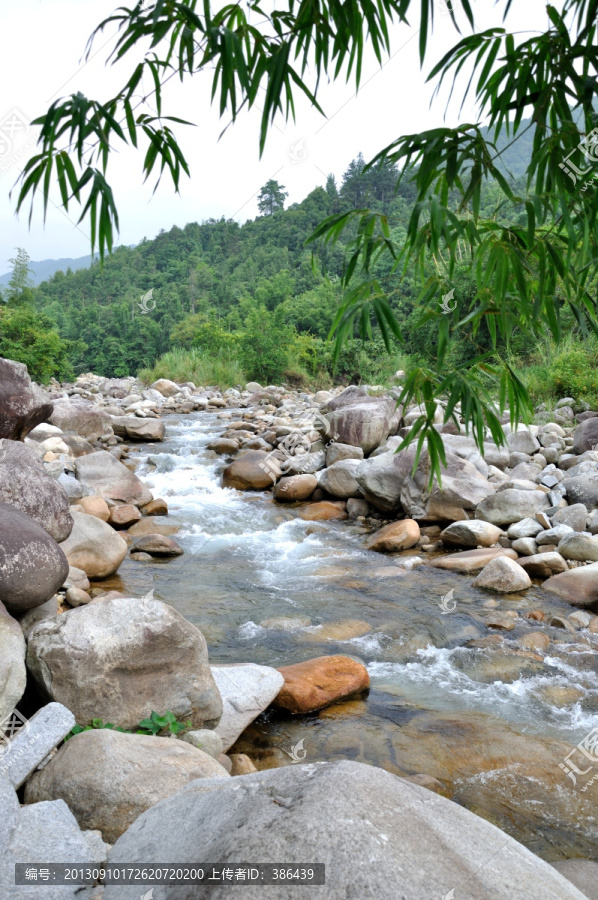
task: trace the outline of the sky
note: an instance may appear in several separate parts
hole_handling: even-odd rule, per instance
[[[257,215],[257,194],[270,177],[284,185],[289,195],[287,204],[300,201],[332,172],[340,183],[344,171],[361,150],[367,160],[399,136],[446,124],[477,121],[475,105],[467,102],[461,114],[454,103],[445,118],[446,92],[430,106],[434,85],[426,82],[426,73],[458,38],[442,0],[436,0],[438,11],[427,65],[422,72],[418,59],[418,23],[393,27],[391,54],[381,68],[371,53],[366,59],[360,92],[342,81],[324,84],[318,96],[325,118],[303,98],[298,99],[296,122],[278,119],[270,132],[264,155],[259,157],[258,137],[260,114],[256,109],[243,114],[219,137],[229,120],[210,104],[211,72],[202,73],[182,85],[174,78],[165,90],[164,111],[195,122],[195,127],[176,126],[176,132],[191,169],[191,180],[184,176],[178,196],[166,176],[154,194],[154,181],[143,184],[141,154],[121,145],[109,162],[108,178],[114,190],[120,217],[118,244],[135,244],[173,226],[222,216],[243,222]],[[41,206],[35,208],[30,226],[28,210],[15,217],[15,194],[8,196],[27,158],[34,153],[37,129],[28,124],[55,100],[78,91],[103,102],[125,84],[136,58],[114,65],[107,64],[115,30],[97,37],[89,62],[83,59],[87,40],[96,25],[119,5],[113,0],[0,0],[0,76],[3,87],[0,107],[0,274],[6,271],[17,247],[24,247],[33,260],[83,256],[91,252],[88,223],[79,224],[76,205],[65,215],[55,194],[44,224]],[[542,0],[527,0],[514,6],[506,24],[523,38],[528,30],[544,29],[547,18]],[[503,1],[473,0],[477,31],[502,24]]]

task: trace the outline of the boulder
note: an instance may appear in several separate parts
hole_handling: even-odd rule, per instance
[[[589,565],[565,571],[550,578],[542,584],[542,589],[557,596],[564,601],[574,606],[594,611],[598,609],[598,563],[593,563]]]
[[[515,593],[529,589],[532,585],[531,579],[525,570],[513,560],[505,556],[492,559],[479,574],[473,582],[473,586],[501,593]]]
[[[589,511],[598,506],[598,471],[587,471],[582,474],[576,474],[570,477],[568,472],[567,477],[561,482],[561,486],[566,490],[567,501],[571,504],[583,504]],[[569,471],[575,471],[575,469]]]
[[[97,441],[101,435],[112,433],[112,424],[110,415],[93,403],[80,399],[76,400],[63,398],[59,398],[54,403],[54,408],[49,419],[50,423],[58,427],[64,432],[71,432],[92,442]]]
[[[389,452],[364,460],[356,470],[355,477],[362,490],[366,500],[378,509],[384,512],[396,512],[402,509],[400,499],[401,491],[405,480],[409,475],[413,467],[414,453],[412,448],[398,453]]]
[[[420,538],[420,529],[417,523],[411,519],[404,519],[390,524],[383,527],[370,536],[366,541],[366,548],[378,552],[397,552],[408,549],[415,546]]]
[[[331,434],[342,443],[360,447],[366,456],[388,437],[393,413],[396,405],[395,401],[388,399],[363,398],[364,401],[345,406],[337,407],[329,417]]]
[[[327,446],[326,453],[326,465],[331,466],[335,463],[340,461],[349,459],[354,460],[363,460],[364,456],[363,448],[337,442],[332,442]]]
[[[63,584],[68,574],[68,563],[64,552],[39,524],[16,507],[0,502],[0,600],[10,612],[20,612],[39,606],[49,600]]]
[[[472,519],[454,522],[441,532],[440,538],[446,545],[463,547],[490,547],[498,542],[502,530],[496,526],[481,520]]]
[[[594,416],[583,420],[576,428],[574,434],[574,438],[572,450],[574,454],[579,455],[589,451],[593,450],[598,443],[598,419]]]
[[[275,706],[295,714],[302,714],[317,711],[333,703],[369,688],[369,676],[364,664],[345,656],[336,655],[319,657],[278,669],[284,679],[284,684],[274,702]]]
[[[313,493],[317,486],[317,478],[312,474],[300,474],[298,475],[282,477],[273,488],[273,495],[276,500],[280,502],[294,502],[307,500]]]
[[[48,756],[67,736],[76,723],[73,714],[65,707],[58,703],[49,703],[38,710],[12,738],[8,747],[0,758],[0,776],[5,776],[15,789],[19,788]]]
[[[517,553],[526,556],[531,556],[537,554],[538,550],[538,546],[535,539],[530,537],[519,538],[512,541],[511,546]]]
[[[81,499],[84,495],[84,491],[82,486],[73,475],[62,472],[56,480],[63,489],[69,503],[73,503]]]
[[[336,410],[344,407],[353,405],[357,402],[369,402],[371,399],[366,387],[363,385],[350,385],[335,397],[324,402],[321,408],[325,412],[330,413]]]
[[[26,648],[23,633],[19,624],[7,611],[4,605],[0,601],[0,726],[14,709],[24,693],[26,684],[25,653]],[[0,752],[6,749],[0,741]]]
[[[495,548],[483,548],[455,553],[448,556],[438,557],[430,561],[428,564],[434,567],[446,569],[464,574],[476,574],[482,570],[489,562],[498,557],[508,557],[513,560],[517,558],[517,553],[511,549]]]
[[[518,564],[533,578],[549,578],[553,575],[567,571],[567,563],[559,553],[555,551],[529,555],[525,558],[518,560]]]
[[[538,546],[549,545],[557,545],[565,536],[576,533],[568,526],[563,524],[559,524],[543,531],[536,536],[536,542]]]
[[[148,859],[170,864],[212,859],[232,867],[241,860],[261,860],[266,846],[291,865],[317,860],[325,865],[326,885],[322,893],[314,885],[270,888],[272,898],[310,898],[320,894],[332,900],[356,897],[372,900],[428,900],[452,895],[487,900],[529,900],[540,897],[550,900],[583,900],[583,895],[552,867],[490,823],[437,793],[373,766],[346,760],[334,762],[289,766],[249,774],[239,778],[197,781],[143,814],[112,847],[108,862],[115,865],[147,865]],[[140,886],[107,884],[104,900],[139,900]],[[197,888],[168,885],[159,888],[161,900],[181,900],[197,896]],[[243,888],[247,900],[260,900],[267,894],[262,884]],[[233,895],[230,886],[208,886],[206,896],[222,898]]]
[[[75,462],[76,477],[82,483],[88,494],[96,494],[107,500],[111,500],[143,506],[152,500],[151,492],[138,477],[111,454],[106,451],[97,451],[91,454],[78,458]]]
[[[65,540],[70,533],[73,524],[69,509],[69,500],[62,485],[56,480],[47,474],[43,465],[31,448],[19,442],[2,439],[0,443],[0,502],[9,504],[18,508],[38,523],[58,542]]]
[[[183,555],[184,551],[182,547],[175,541],[171,538],[158,534],[148,534],[137,538],[133,546],[134,552],[143,552],[155,557],[171,557]]]
[[[591,536],[586,533],[581,533],[573,532],[564,536],[558,544],[558,551],[564,559],[583,561],[598,562],[598,536]]]
[[[132,524],[128,529],[128,534],[134,537],[139,537],[143,535],[153,535],[157,534],[167,536],[177,533],[180,529],[180,526],[169,524],[168,519],[163,515],[147,515]]]
[[[346,459],[340,460],[322,471],[319,481],[319,485],[329,494],[340,499],[357,498],[363,496],[360,487],[355,477],[356,472],[362,462],[357,459]]]
[[[446,449],[446,466],[441,466],[442,484],[435,482],[431,490],[429,489],[430,475],[430,462],[427,450],[423,450],[414,476],[409,472],[402,485],[400,499],[403,508],[413,519],[429,521],[459,521],[467,518],[467,510],[474,510],[484,499],[494,495],[495,487],[484,478],[472,463]],[[415,455],[415,448],[410,448],[403,453],[413,460]]]
[[[211,671],[222,700],[222,716],[215,730],[221,739],[224,751],[229,749],[249,724],[269,706],[278,694],[283,685],[283,678],[279,671],[271,667],[252,664],[241,664],[225,666],[212,666]]]
[[[124,504],[112,507],[109,511],[108,522],[114,528],[127,528],[141,519],[141,513],[137,507],[131,504]]]
[[[260,450],[252,450],[240,456],[224,469],[222,475],[222,482],[224,487],[240,490],[263,490],[272,486],[280,473],[280,465],[276,466],[273,461],[268,461],[269,454]]]
[[[171,397],[180,392],[180,388],[179,385],[172,381],[162,378],[150,385],[150,390],[158,391],[163,397]]]
[[[240,443],[238,440],[229,438],[217,438],[207,444],[206,449],[211,450],[217,454],[228,455],[234,454],[240,448]]]
[[[476,510],[476,518],[489,522],[495,525],[508,525],[526,518],[534,518],[537,513],[549,508],[550,503],[546,494],[538,490],[520,490],[509,488],[490,495],[480,503]]]
[[[90,579],[103,579],[114,573],[119,567],[126,555],[127,549],[127,543],[118,533],[105,522],[94,516],[76,511],[73,515],[74,526],[69,538],[61,544],[61,549],[68,560],[68,565],[82,569]]]
[[[75,458],[95,452],[95,448],[86,440],[78,435],[66,434],[61,435],[62,440],[69,449],[71,456]]]
[[[581,532],[586,530],[586,524],[588,515],[588,511],[584,505],[580,503],[576,503],[559,510],[552,516],[553,525],[563,524],[567,525],[576,532]]]
[[[79,724],[87,725],[96,717],[130,730],[154,711],[162,714],[171,710],[179,720],[190,720],[195,728],[216,726],[222,713],[222,701],[208,665],[206,642],[201,632],[170,606],[154,599],[151,605],[138,598],[120,598],[106,599],[73,609],[36,625],[29,635],[27,659],[28,670],[50,698],[62,703],[73,712]]]
[[[556,871],[557,871],[573,885],[589,900],[597,900],[598,896],[598,861],[587,859],[566,859],[550,863]]]
[[[525,429],[520,431],[512,432],[507,434],[507,444],[511,452],[523,453],[531,456],[540,449],[540,444],[534,435],[533,436],[529,430]]]
[[[102,497],[95,495],[91,495],[81,498],[78,504],[82,509],[85,514],[93,516],[105,522],[108,522],[110,515],[110,510],[107,503]]]
[[[325,464],[326,455],[323,450],[318,450],[313,452],[292,456],[282,462],[282,469],[284,473],[288,475],[305,474],[312,474],[324,468]]]
[[[201,750],[216,759],[223,753],[223,742],[219,734],[212,730],[206,729],[199,729],[185,732],[181,737],[182,740]]]
[[[98,729],[80,733],[69,739],[47,765],[26,783],[25,804],[61,799],[67,803],[82,829],[98,829],[106,842],[113,843],[147,809],[178,791],[192,780],[206,778],[230,778],[228,772],[209,754],[182,741],[159,737],[124,733],[107,729]]]
[[[507,531],[507,535],[510,540],[514,540],[522,538],[533,538],[543,531],[543,526],[538,522],[536,518],[527,517],[510,525]]]
[[[165,429],[164,422],[158,418],[143,418],[136,416],[112,416],[111,421],[114,433],[130,440],[149,442],[161,441],[164,439]]]
[[[156,498],[141,508],[143,514],[148,516],[155,515],[163,516],[168,515],[168,506],[165,500],[161,498]]]
[[[311,503],[306,507],[300,511],[299,515],[302,519],[310,521],[318,521],[343,520],[348,518],[345,506],[341,501],[318,501],[320,502]]]
[[[43,390],[32,383],[26,365],[0,357],[0,437],[20,442],[37,425],[48,420],[52,413],[53,403],[49,395]]]

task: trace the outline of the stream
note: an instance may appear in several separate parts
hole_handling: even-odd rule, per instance
[[[299,743],[307,762],[347,758],[379,766],[403,776],[424,773],[440,780],[448,796],[479,813],[546,858],[596,854],[593,787],[584,795],[572,786],[558,766],[567,751],[598,725],[598,635],[561,630],[524,617],[534,608],[567,616],[572,610],[535,587],[524,594],[499,597],[471,587],[471,578],[422,565],[406,572],[398,566],[399,558],[364,550],[365,527],[358,521],[314,523],[297,518],[301,504],[276,504],[270,494],[222,489],[220,474],[227,461],[205,448],[228,423],[215,412],[166,416],[166,439],[163,443],[132,446],[129,457],[138,461],[137,473],[170,508],[165,523],[179,528],[174,536],[186,552],[171,562],[126,560],[105,586],[142,597],[153,589],[155,597],[169,603],[201,629],[207,641],[211,663],[251,662],[278,667],[324,654],[343,653],[366,663],[371,679],[370,692],[302,718],[274,712],[263,714],[240,738],[234,750],[247,753],[259,768],[293,764],[292,750]],[[520,613],[512,632],[492,632],[483,618],[498,601],[501,610]],[[516,640],[532,631],[543,631],[552,641],[544,657],[517,648]],[[453,612],[444,615],[440,601],[452,590]],[[462,646],[484,638],[487,646]],[[551,802],[550,814],[536,807]],[[417,556],[416,549],[399,557]]]

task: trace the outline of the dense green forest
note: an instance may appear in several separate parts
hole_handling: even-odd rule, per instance
[[[59,272],[35,289],[29,285],[25,253],[13,261],[13,276],[0,311],[0,354],[26,362],[34,378],[46,382],[51,375],[67,378],[87,370],[113,377],[141,373],[149,377],[161,375],[204,383],[235,384],[249,377],[265,382],[323,385],[332,381],[386,382],[396,370],[428,358],[435,352],[442,307],[430,317],[429,307],[418,308],[418,294],[427,274],[394,269],[387,258],[374,270],[402,328],[409,356],[396,343],[396,352],[388,354],[374,328],[371,341],[348,340],[335,366],[327,339],[340,299],[340,281],[350,229],[332,249],[305,243],[318,224],[327,217],[358,206],[386,214],[392,238],[400,247],[413,209],[414,189],[407,176],[398,183],[399,171],[390,163],[365,171],[362,155],[350,163],[339,186],[330,175],[324,188],[318,186],[301,202],[284,209],[285,187],[271,180],[260,192],[260,216],[242,225],[225,218],[175,227],[132,248],[120,246],[104,263],[74,272]],[[525,369],[537,396],[573,388],[570,377],[548,387],[543,367],[556,365],[547,348],[523,346],[516,333],[499,351],[525,360]],[[531,131],[503,153],[503,163],[516,185],[529,160]],[[453,361],[465,361],[491,348],[490,335],[480,331],[466,335],[451,351]],[[456,301],[470,295],[474,289],[465,259],[450,280]],[[482,195],[486,215],[501,218],[494,184],[488,182]],[[587,354],[589,350],[574,346],[563,352]],[[584,395],[592,394],[598,385],[582,385]],[[445,261],[436,259],[436,268],[442,272]],[[151,290],[151,300],[140,301]]]

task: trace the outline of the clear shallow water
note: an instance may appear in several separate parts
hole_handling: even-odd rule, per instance
[[[169,505],[168,523],[180,527],[175,537],[186,553],[173,561],[138,562],[128,558],[107,585],[140,597],[153,588],[155,596],[171,604],[205,633],[211,662],[253,662],[277,667],[322,655],[340,653],[356,657],[367,665],[371,679],[370,692],[304,717],[269,710],[244,732],[233,749],[248,753],[259,768],[291,765],[295,746],[306,761],[350,759],[376,765],[401,775],[426,774],[439,779],[453,800],[480,814],[548,860],[573,856],[595,857],[598,843],[594,787],[584,794],[571,786],[559,766],[571,748],[598,725],[598,636],[568,633],[522,617],[534,608],[567,616],[571,611],[535,587],[525,594],[499,598],[499,611],[516,610],[521,614],[513,631],[504,634],[497,647],[480,649],[462,646],[468,641],[494,634],[485,624],[490,594],[470,587],[473,579],[423,565],[405,573],[400,559],[364,550],[365,529],[357,522],[308,523],[297,517],[301,506],[275,504],[270,494],[222,489],[220,473],[227,460],[208,451],[205,446],[227,426],[215,413],[167,417],[167,441],[157,445],[140,445],[132,450],[140,475]],[[515,640],[531,631],[544,631],[553,641],[545,659],[518,650]],[[311,624],[289,632],[260,624],[275,617],[307,617]],[[344,640],[324,638],[321,626],[344,622]],[[441,601],[450,590],[456,606],[453,613],[443,616]]]

